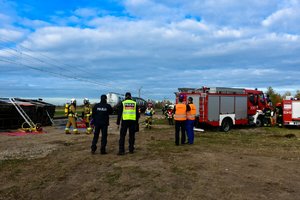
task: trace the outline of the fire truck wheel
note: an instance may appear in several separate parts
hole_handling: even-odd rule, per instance
[[[263,125],[263,121],[262,117],[258,117],[256,121],[256,127],[261,127]]]
[[[231,119],[227,118],[223,119],[221,126],[221,131],[226,132],[227,132],[231,129],[232,123]]]

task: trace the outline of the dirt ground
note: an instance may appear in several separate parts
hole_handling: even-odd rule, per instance
[[[300,129],[272,128],[258,128],[242,127],[233,129],[228,134],[209,129],[204,132],[197,132],[195,136],[195,144],[174,146],[174,127],[163,123],[161,119],[157,119],[151,130],[144,129],[142,124],[136,136],[136,153],[117,156],[119,132],[115,124],[116,119],[112,117],[108,136],[107,155],[101,155],[98,150],[95,155],[91,155],[90,150],[91,141],[93,136],[84,134],[76,135],[64,135],[64,121],[56,121],[54,127],[43,127],[47,134],[41,134],[21,136],[7,136],[0,133],[0,179],[0,199],[173,199],[226,199],[230,200],[241,199],[270,199],[295,200],[300,198]]]

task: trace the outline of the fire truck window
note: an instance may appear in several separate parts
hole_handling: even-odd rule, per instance
[[[265,104],[265,98],[263,94],[262,94],[260,95],[259,96],[260,102],[264,104]]]
[[[258,95],[254,95],[254,101],[255,103],[253,104],[258,105],[258,99],[259,99]]]
[[[253,96],[252,93],[249,97],[249,101],[253,104],[255,104],[254,94]]]

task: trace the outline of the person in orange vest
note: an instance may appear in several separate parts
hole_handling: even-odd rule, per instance
[[[178,147],[180,138],[179,133],[181,130],[181,144],[185,144],[186,137],[185,132],[185,125],[187,117],[187,111],[190,111],[190,107],[188,104],[184,104],[183,102],[184,100],[184,96],[182,95],[180,95],[178,99],[178,103],[175,105],[174,110],[175,128],[175,143]]]
[[[190,107],[190,111],[187,111],[186,129],[188,139],[188,143],[191,144],[195,143],[194,142],[194,125],[196,113],[196,107],[193,103],[193,99],[194,98],[190,97],[188,99],[188,104]]]

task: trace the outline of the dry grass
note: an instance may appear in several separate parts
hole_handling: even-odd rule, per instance
[[[231,199],[296,199],[300,194],[300,140],[300,129],[259,128],[255,129],[244,127],[234,129],[229,133],[224,133],[208,130],[203,133],[196,133],[194,145],[174,146],[174,129],[158,119],[152,130],[144,130],[142,127],[136,138],[136,153],[123,156],[116,156],[118,148],[118,132],[112,120],[108,142],[107,155],[90,155],[90,145],[92,137],[85,135],[64,135],[62,128],[49,128],[49,133],[44,135],[16,138],[0,136],[1,151],[5,148],[6,150],[25,149],[22,159],[16,159],[12,153],[9,159],[0,160],[1,183],[0,188],[0,199]],[[34,148],[40,149],[41,146],[50,144],[56,146],[43,157],[37,156]],[[295,137],[286,137],[290,134]]]

